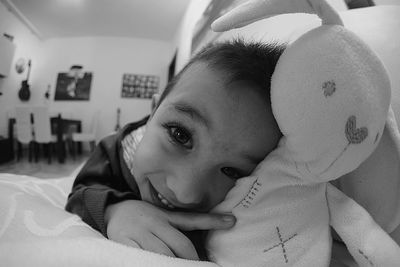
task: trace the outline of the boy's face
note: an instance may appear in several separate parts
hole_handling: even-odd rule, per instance
[[[209,68],[203,63],[196,63],[185,71],[173,89],[156,110],[147,125],[146,132],[135,153],[133,171],[143,200],[164,208],[181,208],[193,211],[208,211],[223,200],[238,178],[249,175],[260,161],[270,152],[274,149],[280,137],[279,131],[277,127],[265,96],[248,84],[236,82],[225,88],[222,73]]]

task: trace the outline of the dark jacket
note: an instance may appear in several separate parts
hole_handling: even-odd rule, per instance
[[[127,166],[123,158],[123,152],[121,142],[123,138],[134,130],[146,124],[148,116],[141,120],[127,125],[117,133],[109,136],[100,141],[92,154],[75,179],[71,193],[69,194],[66,206],[66,210],[76,214],[82,218],[82,220],[107,237],[106,228],[104,218],[105,206],[125,200],[132,199],[139,200],[141,199],[139,190],[134,178]]]

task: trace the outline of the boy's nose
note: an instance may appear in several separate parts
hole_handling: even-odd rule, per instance
[[[169,189],[174,192],[177,201],[184,205],[204,206],[204,203],[207,197],[208,192],[207,190],[207,177],[205,177],[205,174],[199,173],[196,174],[192,171],[185,171],[187,172],[176,173],[173,175],[167,177],[166,182]]]

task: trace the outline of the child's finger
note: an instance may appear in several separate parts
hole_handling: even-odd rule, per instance
[[[141,246],[135,241],[129,238],[125,237],[122,237],[118,238],[114,238],[110,240],[112,240],[119,243],[123,244],[130,247],[141,248]]]
[[[142,236],[141,245],[141,247],[145,250],[150,251],[172,257],[175,257],[174,253],[171,250],[165,242],[153,234],[147,234],[149,235]]]
[[[173,227],[169,226],[160,226],[156,228],[156,232],[153,233],[168,246],[177,257],[192,260],[199,260],[199,258],[195,248],[191,241],[181,232]]]
[[[234,216],[226,214],[222,215],[223,214],[198,213],[192,213],[174,212],[176,213],[171,212],[169,215],[169,220],[171,224],[175,227],[185,231],[200,230],[222,229],[226,229],[231,227],[235,224],[236,220]]]

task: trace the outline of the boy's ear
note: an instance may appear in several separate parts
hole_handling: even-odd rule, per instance
[[[156,94],[158,93],[154,94],[153,94],[151,102],[151,111],[152,115],[154,113],[157,106],[160,98],[160,94]]]

